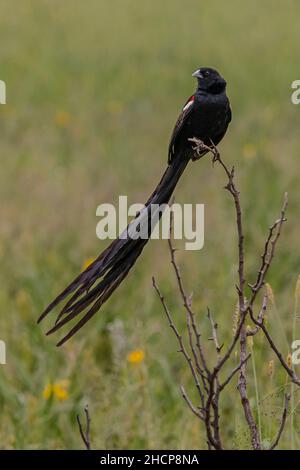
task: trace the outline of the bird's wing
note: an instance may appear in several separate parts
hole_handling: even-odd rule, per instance
[[[194,105],[195,95],[192,95],[186,102],[184,106],[183,107],[181,114],[180,114],[176,123],[170,140],[168,154],[168,163],[170,164],[174,155],[175,151],[175,146],[176,140],[180,134],[183,127],[188,117],[191,113],[194,107]]]

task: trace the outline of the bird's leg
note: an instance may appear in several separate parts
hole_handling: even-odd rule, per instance
[[[196,161],[200,159],[200,158],[205,155],[203,154],[209,152],[213,154],[213,163],[218,160],[219,152],[211,140],[211,142],[212,146],[208,146],[202,141],[201,140],[194,137],[187,140],[195,144],[192,148],[195,153],[192,157],[192,161]]]
[[[205,145],[201,140],[194,137],[195,138],[191,138],[187,139],[192,143],[196,145],[192,146],[192,151],[193,149],[194,153],[192,157],[192,161],[196,161],[200,159],[203,155],[201,154],[204,150],[208,150],[207,149]]]

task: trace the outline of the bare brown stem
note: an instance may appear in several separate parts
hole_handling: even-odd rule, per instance
[[[282,415],[279,428],[277,435],[273,444],[271,445],[270,450],[272,450],[276,448],[280,440],[282,433],[284,429],[288,412],[288,406],[290,398],[290,397],[287,393],[285,396],[284,406]]]
[[[89,413],[88,405],[86,405],[84,409],[85,416],[86,422],[86,427],[84,432],[83,427],[79,415],[76,416],[80,434],[87,451],[91,449],[90,436],[90,425],[91,419]]]

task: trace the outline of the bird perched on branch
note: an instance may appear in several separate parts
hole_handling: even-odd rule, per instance
[[[226,82],[216,70],[206,67],[201,67],[192,74],[198,82],[196,91],[187,101],[183,107],[175,126],[170,141],[168,155],[168,166],[159,183],[146,203],[144,211],[137,216],[140,224],[146,224],[149,229],[149,237],[152,228],[151,219],[151,205],[166,205],[169,201],[178,181],[189,161],[198,159],[207,153],[209,149],[205,148],[196,155],[190,139],[196,138],[203,142],[204,146],[211,148],[219,143],[224,136],[231,119],[231,108],[226,92]],[[110,244],[83,272],[54,299],[41,315],[38,322],[44,318],[62,301],[67,300],[59,314],[54,325],[46,334],[52,334],[79,315],[83,314],[80,320],[72,328],[67,335],[60,340],[57,345],[61,345],[71,337],[92,317],[109,298],[127,275],[141,253],[149,238],[133,238],[129,237],[135,219],[128,226],[124,233]]]

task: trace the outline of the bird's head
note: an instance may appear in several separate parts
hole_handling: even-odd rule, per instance
[[[203,90],[215,94],[220,93],[224,91],[226,87],[226,82],[223,78],[215,69],[207,67],[201,67],[195,71],[192,76],[197,78],[198,82],[198,87]]]

